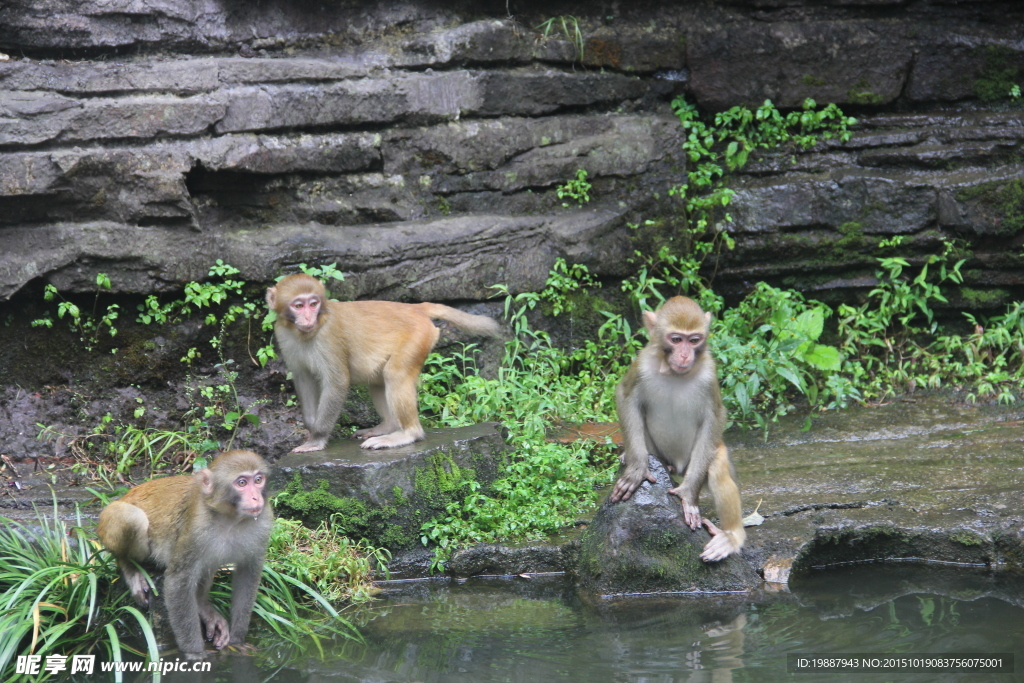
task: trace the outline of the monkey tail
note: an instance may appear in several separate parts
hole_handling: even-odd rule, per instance
[[[421,308],[430,318],[446,321],[467,332],[473,334],[498,338],[505,336],[501,325],[495,320],[487,316],[471,314],[462,311],[442,304],[430,303],[421,303]]]

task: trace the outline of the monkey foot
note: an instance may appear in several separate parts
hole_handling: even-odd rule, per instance
[[[360,439],[366,439],[366,438],[382,436],[392,432],[386,429],[385,429],[383,424],[375,427],[360,429],[353,433],[353,437]]]
[[[700,557],[705,562],[714,562],[723,560],[729,555],[739,550],[739,546],[728,532],[721,530],[709,520],[705,518],[702,521],[706,526],[712,538],[704,548]]]
[[[324,449],[326,445],[326,439],[322,440],[310,440],[292,449],[291,453],[299,453],[319,451]]]
[[[375,436],[367,439],[360,444],[361,448],[374,450],[381,449],[401,447],[413,443],[417,439],[403,432],[395,432],[381,436]]]

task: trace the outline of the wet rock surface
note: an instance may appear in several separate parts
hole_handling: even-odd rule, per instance
[[[826,414],[806,434],[797,432],[794,424],[777,430],[766,444],[749,437],[729,440],[747,515],[756,507],[765,520],[762,526],[749,528],[745,556],[777,581],[786,579],[789,568],[798,573],[815,567],[853,562],[917,559],[998,567],[1024,567],[1024,513],[1024,429],[1019,411],[998,408],[957,406],[939,397]]]
[[[467,483],[474,481],[485,493],[509,454],[503,428],[494,422],[452,429],[428,429],[423,440],[403,447],[378,450],[361,449],[357,439],[334,439],[322,451],[307,453],[290,453],[273,464],[274,488],[286,490],[274,501],[278,514],[300,518],[311,526],[327,520],[336,528],[357,538],[365,538],[375,545],[392,551],[421,549],[421,525],[446,510],[447,503],[464,497]]]
[[[650,455],[649,470],[658,480],[654,483],[644,481],[628,500],[615,503],[606,500],[581,536],[578,563],[575,572],[581,587],[588,591],[603,595],[676,592],[711,593],[749,590],[760,584],[760,578],[740,556],[732,555],[719,562],[707,563],[700,560],[700,553],[711,537],[704,528],[694,531],[685,524],[682,507],[677,497],[667,492],[673,485],[665,466]]]

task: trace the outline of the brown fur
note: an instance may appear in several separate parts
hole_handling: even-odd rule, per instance
[[[273,514],[264,494],[268,464],[252,451],[232,451],[220,454],[209,467],[189,476],[175,476],[147,481],[104,508],[99,517],[98,537],[116,559],[134,599],[144,606],[149,604],[147,580],[134,563],[149,562],[165,570],[164,595],[171,626],[179,649],[189,657],[200,657],[204,649],[201,625],[218,650],[229,644],[243,647],[262,570]],[[231,626],[209,603],[208,596],[214,573],[225,564],[233,564]],[[237,483],[248,482],[241,494]]]
[[[431,319],[445,320],[470,333],[495,337],[501,336],[501,329],[497,322],[485,316],[473,315],[436,303],[408,304],[384,301],[364,301],[342,302],[328,300],[322,283],[309,275],[298,274],[285,277],[266,293],[268,307],[276,311],[275,336],[283,358],[293,377],[309,438],[292,452],[322,451],[338,418],[351,383],[367,385],[382,423],[376,427],[357,431],[356,436],[363,439],[362,448],[376,449],[403,446],[423,438],[424,433],[418,417],[417,382],[424,362],[438,340],[439,332]]]

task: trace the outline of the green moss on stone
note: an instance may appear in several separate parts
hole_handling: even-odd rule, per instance
[[[1024,179],[1015,179],[1010,181],[996,181],[962,189],[957,194],[957,200],[980,204],[983,213],[987,211],[995,214],[999,234],[1015,234],[1024,229]]]
[[[328,521],[345,534],[355,539],[366,539],[374,545],[392,550],[404,549],[418,545],[422,525],[438,514],[444,512],[451,502],[463,499],[468,483],[476,480],[474,468],[458,466],[449,454],[442,451],[429,455],[426,466],[415,468],[413,490],[410,495],[397,485],[391,488],[392,498],[380,505],[352,496],[338,496],[330,492],[330,482],[325,479],[318,479],[315,487],[308,490],[300,473],[296,473],[283,492],[279,493],[273,501],[278,515],[300,519],[306,525],[315,526],[324,521]]]
[[[853,87],[848,90],[847,97],[850,102],[857,104],[865,104],[870,105],[883,103],[884,99],[883,96],[873,91],[869,82],[862,77]]]
[[[1012,87],[1018,84],[1018,76],[1019,70],[1011,64],[1010,60],[1014,54],[1010,49],[1000,46],[990,45],[985,47],[983,57],[984,65],[978,77],[973,84],[973,89],[976,95],[983,101],[994,101],[1007,98]]]
[[[982,545],[986,542],[984,538],[977,534],[966,530],[961,530],[951,535],[950,540],[965,546],[978,546]]]
[[[970,309],[994,308],[1007,302],[1010,300],[1010,294],[1007,290],[999,289],[983,290],[967,287],[962,287],[958,292],[965,306]]]
[[[316,526],[325,521],[329,522],[345,535],[358,539],[366,539],[376,545],[390,548],[405,547],[412,544],[415,539],[414,533],[395,521],[399,517],[396,505],[373,506],[362,500],[351,497],[340,497],[330,493],[328,480],[318,480],[317,487],[311,490],[305,490],[300,474],[296,473],[286,489],[274,498],[275,510],[282,516],[298,518],[309,526]]]
[[[416,468],[414,476],[414,497],[423,501],[427,506],[442,510],[455,498],[455,494],[461,490],[468,481],[475,480],[475,474],[472,468],[459,467],[448,454],[440,451],[429,455],[428,460],[429,466]]]

